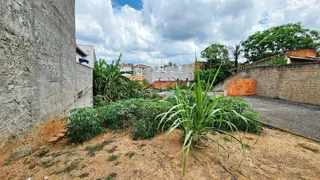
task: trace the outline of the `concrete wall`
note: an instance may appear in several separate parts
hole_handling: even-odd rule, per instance
[[[162,68],[158,66],[154,66],[150,68],[148,68],[144,74],[144,76],[146,80],[148,83],[152,83],[156,81],[159,81],[159,77],[161,82],[162,81],[176,81],[177,79],[185,81],[188,79],[188,81],[189,81],[193,80],[194,76],[195,67],[195,63],[189,63],[191,64],[187,64],[168,67]]]
[[[17,140],[21,137],[33,127],[43,122],[59,118],[68,113],[68,110],[77,107],[86,107],[92,105],[92,70],[88,67],[76,63],[75,59],[76,55],[75,34],[75,19],[74,8],[75,0],[34,0],[30,1],[24,0],[2,0],[0,3],[1,10],[0,27],[0,62],[1,60],[0,72],[0,149],[7,143]]]
[[[240,78],[256,79],[256,95],[261,96],[284,99],[286,100],[319,105],[320,103],[320,63],[311,63],[309,64],[294,64],[278,66],[274,66],[256,67],[246,69],[240,71],[223,82],[219,84],[214,87],[213,91],[222,91],[227,88],[227,84],[236,80]]]
[[[188,82],[186,81],[179,81],[179,83],[176,81],[156,81],[153,83],[153,87],[156,89],[159,89],[172,87],[176,85],[176,84],[183,85],[181,84],[188,85]]]

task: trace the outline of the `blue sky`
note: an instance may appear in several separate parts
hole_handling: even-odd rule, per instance
[[[77,43],[94,45],[98,58],[102,58],[110,61],[115,58],[122,52],[123,56],[122,62],[141,63],[152,65],[159,65],[162,63],[170,61],[176,63],[188,63],[194,61],[194,52],[199,53],[212,43],[219,43],[232,46],[256,32],[278,25],[289,23],[302,22],[304,27],[312,29],[320,30],[320,0],[270,0],[266,1],[254,0],[138,0],[76,0],[76,33]]]
[[[125,5],[128,5],[133,8],[138,10],[142,9],[143,2],[141,1],[143,0],[112,0],[112,3],[113,7],[117,7],[117,8],[121,7],[120,8]]]

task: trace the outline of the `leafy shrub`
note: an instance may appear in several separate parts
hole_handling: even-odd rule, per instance
[[[283,56],[276,56],[276,57],[271,60],[272,61],[267,62],[267,65],[271,66],[282,65],[287,63],[287,59]]]
[[[137,139],[139,138],[146,139],[154,137],[158,132],[157,127],[160,119],[155,118],[160,114],[169,110],[171,106],[171,104],[165,101],[155,100],[134,99],[130,99],[126,100],[114,102],[110,102],[104,106],[92,108],[87,108],[74,110],[69,118],[67,118],[68,122],[67,126],[67,137],[76,142],[83,142],[90,139],[99,134],[103,132],[103,127],[108,128],[112,130],[119,130],[128,128],[132,126],[132,131],[131,131],[133,139]]]
[[[167,111],[170,109],[171,105],[170,103],[163,101],[147,101],[143,103],[145,104],[141,104],[137,107],[139,107],[136,112],[136,117],[140,118],[133,124],[132,129],[132,135],[133,139],[138,139],[139,137],[143,139],[148,139],[154,137],[159,132],[157,128],[161,118],[157,118],[158,115]]]
[[[93,85],[94,105],[98,106],[102,106],[107,104],[107,102],[114,102],[120,100],[132,98],[148,98],[152,95],[147,90],[146,83],[141,84],[137,81],[132,81],[126,77],[122,75],[122,73],[120,70],[120,62],[122,57],[121,53],[117,60],[113,61],[111,64],[107,64],[105,60],[101,59],[95,63],[93,74]]]
[[[225,97],[223,98],[222,98],[217,106],[217,108],[221,108],[224,112],[228,112],[223,114],[223,118],[228,120],[230,122],[235,125],[237,129],[243,131],[253,133],[260,133],[262,130],[261,121],[263,118],[262,116],[254,112],[251,105],[244,100],[239,98],[233,97]],[[229,125],[226,123],[219,124],[221,123],[217,124],[215,124],[216,129],[218,127],[223,130],[227,130],[227,131],[231,130]],[[246,119],[250,119],[250,121],[245,121],[244,118]]]
[[[97,110],[97,115],[103,124],[103,126],[108,128],[112,130],[118,130],[128,128],[131,123],[132,117],[130,112],[128,108],[123,105],[121,101],[117,102],[112,102],[105,106],[96,108]]]
[[[76,109],[71,111],[72,115],[71,116],[67,118],[67,123],[66,127],[67,131],[66,136],[67,137],[73,140],[74,142],[81,143],[90,139],[103,132],[104,130],[102,127],[102,123],[101,119],[98,118],[96,109],[92,108],[83,108],[81,109]]]
[[[234,139],[241,144],[242,148],[245,149],[245,145],[242,143],[241,139],[237,138],[225,130],[226,128],[230,131],[238,131],[237,124],[233,123],[230,117],[239,121],[242,121],[241,125],[248,129],[249,124],[254,121],[245,117],[233,109],[241,109],[242,107],[236,103],[226,108],[222,107],[219,107],[220,102],[224,101],[225,97],[208,96],[208,92],[212,87],[220,69],[220,67],[210,83],[205,85],[206,88],[203,92],[202,88],[199,71],[196,71],[195,78],[196,76],[196,81],[193,87],[193,95],[188,91],[183,91],[177,90],[174,96],[175,103],[173,107],[168,111],[159,115],[161,119],[158,127],[163,129],[170,122],[170,127],[167,133],[167,137],[176,129],[178,128],[182,130],[181,135],[183,139],[182,149],[183,157],[183,173],[185,172],[186,164],[190,150],[197,158],[195,148],[198,147],[206,147],[211,142],[215,143],[226,151],[226,147],[219,143],[219,141],[211,138],[206,135],[209,132],[223,137],[228,136]],[[172,97],[169,101],[173,101]],[[225,127],[221,128],[223,124]]]
[[[216,107],[216,109],[221,109],[222,114],[221,115],[223,119],[227,119],[228,122],[219,122],[214,123],[212,127],[218,128],[222,130],[229,131],[231,130],[228,123],[229,122],[233,123],[238,130],[244,131],[252,133],[259,133],[263,130],[260,122],[263,118],[262,116],[254,112],[251,105],[244,100],[236,97],[220,97],[219,102]],[[176,96],[179,96],[179,98],[183,98],[186,103],[190,106],[195,105],[195,97],[193,92],[189,90],[190,91],[180,91],[173,96],[166,97],[165,100],[169,102],[174,105],[177,105]],[[215,95],[207,95],[207,100],[209,104],[214,103],[215,99],[219,97]],[[244,121],[243,118],[251,119],[251,121]],[[220,114],[216,115],[220,116]]]

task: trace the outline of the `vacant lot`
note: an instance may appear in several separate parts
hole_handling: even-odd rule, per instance
[[[320,144],[288,133],[276,130],[265,129],[264,133],[260,136],[247,134],[243,137],[243,141],[247,144],[248,149],[243,154],[239,144],[234,141],[226,141],[227,146],[231,149],[229,160],[225,151],[215,145],[206,149],[198,151],[198,155],[202,163],[198,162],[194,157],[190,156],[185,176],[181,177],[182,167],[182,155],[177,153],[181,150],[181,146],[178,135],[172,135],[165,144],[165,136],[160,135],[150,140],[141,140],[135,141],[131,139],[128,132],[108,133],[102,135],[81,145],[70,144],[65,139],[55,144],[48,144],[38,150],[32,154],[17,161],[9,162],[0,168],[0,179],[25,179],[30,177],[34,179],[80,179],[197,179],[298,179],[316,179],[320,177]],[[244,134],[235,134],[239,136]]]

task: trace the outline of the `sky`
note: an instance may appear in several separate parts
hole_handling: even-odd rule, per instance
[[[320,30],[320,0],[76,0],[76,35],[77,43],[84,44],[94,45],[97,57],[104,59],[108,62],[118,57],[120,53],[123,53],[122,62],[135,64],[140,63],[151,65],[160,65],[169,62],[180,64],[193,62],[195,52],[201,61],[200,53],[208,46],[214,43],[221,43],[229,46],[233,46],[243,40],[246,40],[248,36],[256,32],[275,26],[290,23],[302,22],[302,25],[306,28]]]

